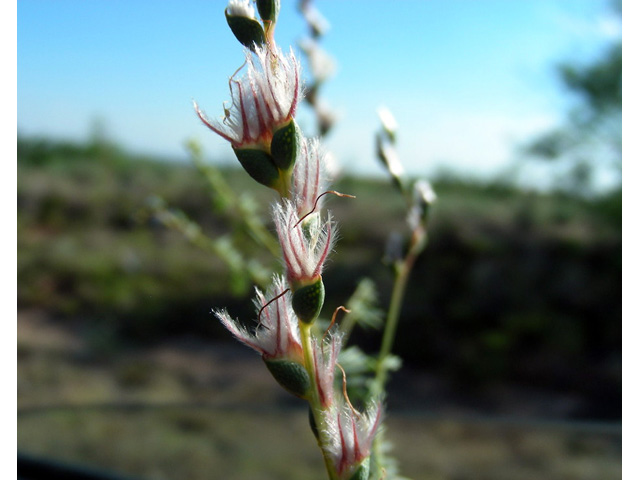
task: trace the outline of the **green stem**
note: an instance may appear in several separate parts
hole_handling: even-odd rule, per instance
[[[409,276],[415,260],[415,256],[410,252],[396,270],[396,275],[388,312],[380,350],[376,367],[375,375],[370,394],[374,397],[381,394],[384,390],[387,379],[387,373],[386,360],[390,355],[395,338],[403,301]]]
[[[410,248],[406,256],[396,269],[396,275],[379,355],[373,382],[369,392],[370,398],[380,395],[385,391],[388,369],[386,360],[391,353],[408,281],[411,271],[418,256],[426,246],[427,238],[424,230],[416,230],[413,234]],[[380,432],[374,439],[372,447],[372,458],[378,463],[383,457],[382,447],[384,432]]]
[[[324,410],[321,403],[317,385],[315,368],[313,358],[311,324],[299,322],[300,333],[305,365],[308,374],[312,385],[310,398],[308,399],[315,424],[318,433],[317,437],[318,445],[322,452],[328,475],[330,480],[339,480],[339,478],[332,461],[328,455],[325,446],[328,442],[326,435],[325,420],[323,414]]]
[[[413,267],[417,258],[427,245],[428,239],[425,225],[413,231],[409,248],[406,256],[400,263],[396,265],[396,275],[383,335],[381,346],[376,367],[374,380],[370,389],[370,396],[377,396],[384,392],[387,379],[388,368],[386,360],[391,353],[392,348],[395,337],[408,280]]]

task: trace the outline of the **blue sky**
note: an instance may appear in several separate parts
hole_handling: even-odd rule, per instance
[[[572,100],[564,95],[552,66],[567,59],[586,61],[597,56],[612,39],[621,36],[621,22],[610,14],[607,0],[406,0],[394,2],[378,0],[318,0],[315,4],[331,25],[321,45],[334,57],[338,68],[321,93],[340,118],[326,144],[343,168],[370,173],[381,173],[373,152],[373,136],[378,124],[376,109],[384,104],[394,113],[399,125],[398,153],[409,172],[425,175],[444,167],[474,175],[493,175],[513,164],[515,148],[532,135],[560,122]],[[209,157],[221,162],[229,157],[229,146],[199,124],[190,104],[194,98],[210,116],[222,115],[222,102],[228,99],[227,79],[242,62],[243,52],[226,25],[223,0],[150,1],[146,0],[19,0],[17,7],[17,124],[19,134],[86,139],[96,121],[102,122],[109,137],[131,151],[185,158],[183,142],[191,137],[200,140]],[[284,0],[275,38],[284,49],[306,35],[306,26],[296,9],[297,1]],[[309,112],[300,111],[301,127],[312,126]]]

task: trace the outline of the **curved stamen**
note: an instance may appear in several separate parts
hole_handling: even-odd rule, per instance
[[[282,292],[268,302],[259,310],[258,317],[258,323],[257,327],[261,326],[261,315],[264,310],[272,303],[280,298],[288,292],[291,290],[288,288]]]
[[[241,66],[231,75],[230,80],[234,80],[234,78],[247,63],[247,60],[245,56],[245,59]]]
[[[327,191],[319,195],[316,199],[312,210],[299,219],[297,223],[292,227],[294,228],[298,226],[303,220],[314,212],[317,207],[319,200],[325,195],[329,194],[333,194],[339,197],[356,198],[356,196],[348,194],[344,194],[336,191],[330,190],[332,191]]]
[[[351,310],[349,310],[345,307],[344,306],[340,306],[335,309],[335,310],[332,316],[332,319],[329,326],[328,327],[325,331],[322,338],[322,344],[324,347],[324,341],[327,335],[332,327],[335,323],[338,311],[342,310],[346,313],[351,313]]]
[[[345,400],[352,412],[356,417],[360,418],[361,414],[355,409],[350,401],[347,391],[347,380],[346,373],[342,366],[340,364],[336,363],[336,365],[341,371],[343,375],[343,395]]]

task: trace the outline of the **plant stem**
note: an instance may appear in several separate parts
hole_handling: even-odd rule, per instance
[[[311,411],[316,427],[318,445],[322,452],[328,475],[330,480],[338,480],[339,478],[332,461],[327,452],[325,446],[327,442],[326,437],[325,419],[322,413],[323,409],[318,390],[318,384],[316,380],[316,372],[314,366],[312,344],[311,324],[299,322],[300,333],[305,365],[308,374],[311,380],[311,397],[308,399]]]
[[[397,268],[395,280],[386,321],[374,379],[370,392],[370,396],[374,397],[381,394],[384,390],[387,378],[388,369],[386,365],[386,360],[391,353],[392,348],[396,333],[402,305],[410,272],[415,260],[415,255],[409,253]]]
[[[426,246],[427,242],[426,231],[417,228],[413,233],[409,250],[404,259],[396,265],[394,284],[378,359],[376,366],[375,376],[369,391],[370,398],[381,395],[385,390],[388,371],[387,359],[391,354],[393,344],[409,277],[416,259]],[[380,432],[374,439],[372,447],[372,457],[378,465],[383,456],[382,447],[384,432]]]
[[[386,360],[390,356],[394,340],[409,277],[416,260],[419,255],[427,245],[427,238],[426,231],[422,228],[417,228],[412,235],[409,250],[402,262],[398,262],[395,269],[396,275],[388,312],[380,350],[376,367],[374,380],[370,389],[370,396],[374,397],[383,393],[386,385],[388,369]]]

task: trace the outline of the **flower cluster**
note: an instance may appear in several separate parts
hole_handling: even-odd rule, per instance
[[[300,156],[303,160],[295,164],[292,177],[291,194],[295,204],[298,216],[302,217],[309,214],[316,209],[321,208],[322,204],[322,194],[327,191],[328,182],[329,182],[327,170],[327,156],[322,150],[318,138],[301,142],[300,149],[301,147]]]
[[[287,277],[290,283],[295,286],[312,283],[320,278],[324,264],[333,246],[335,237],[333,233],[333,223],[330,213],[326,221],[322,221],[319,213],[315,212],[305,217],[299,218],[295,207],[290,201],[285,199],[282,203],[277,203],[274,207],[274,218],[278,236],[282,249],[284,262],[286,267]]]
[[[332,407],[327,416],[327,428],[330,433],[331,442],[327,449],[332,459],[340,478],[348,478],[367,479],[369,470],[368,460],[372,443],[382,416],[382,409],[380,403],[372,403],[364,413],[356,412],[351,405],[341,403]]]
[[[322,273],[336,240],[336,226],[331,214],[322,212],[322,202],[328,183],[326,157],[318,140],[304,138],[294,119],[302,93],[300,65],[292,51],[286,56],[274,42],[273,33],[279,9],[279,0],[257,0],[256,5],[263,24],[258,23],[252,4],[246,0],[231,0],[224,14],[236,38],[245,46],[244,74],[238,78],[238,71],[230,79],[231,103],[222,120],[211,120],[195,105],[197,115],[207,127],[228,141],[244,169],[258,182],[276,190],[281,195],[272,207],[273,220],[281,249],[284,275],[274,275],[271,286],[264,292],[257,290],[255,299],[256,317],[252,329],[234,319],[224,310],[215,311],[216,316],[236,338],[259,353],[273,376],[287,390],[309,402],[315,430],[326,461],[330,478],[337,480],[354,478],[354,474],[367,470],[371,445],[381,414],[379,402],[364,413],[356,412],[346,396],[346,388],[336,390],[334,379],[343,338],[335,328],[319,336],[313,327],[322,310],[325,294]]]
[[[285,56],[279,48],[266,46],[256,47],[255,51],[245,50],[246,74],[237,80],[233,75],[228,82],[231,95],[231,107],[226,111],[223,121],[209,120],[196,104],[196,112],[205,125],[232,144],[233,148],[255,148],[269,150],[274,133],[293,119],[301,96],[300,66],[293,53]]]
[[[245,51],[246,72],[240,79],[236,79],[237,72],[229,79],[229,87],[231,95],[231,106],[224,108],[224,116],[222,120],[210,120],[194,101],[194,107],[198,116],[205,125],[230,143],[241,165],[254,180],[276,190],[282,195],[287,195],[294,165],[300,149],[301,134],[294,118],[297,106],[302,94],[299,63],[291,51],[287,56],[274,44],[267,43]]]
[[[237,338],[242,342],[258,352],[266,359],[287,359],[302,362],[302,347],[300,341],[300,335],[296,318],[291,307],[290,294],[286,290],[284,278],[275,274],[271,288],[267,292],[267,297],[257,288],[254,303],[258,317],[254,331],[251,332],[237,320],[233,320],[225,310],[216,311],[216,315],[226,328]]]

